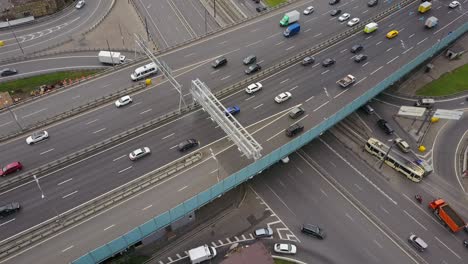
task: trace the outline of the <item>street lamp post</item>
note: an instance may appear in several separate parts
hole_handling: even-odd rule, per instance
[[[37,175],[33,175],[33,177],[41,193],[41,199],[44,199],[46,197],[43,191],[39,182],[39,179],[35,176]],[[53,209],[56,215],[58,223],[59,221],[60,223],[60,216],[54,204]]]
[[[17,125],[20,129],[22,132],[23,128],[19,122],[16,114],[12,112],[9,105],[7,105],[7,109],[11,115],[13,119]]]
[[[24,51],[18,40],[14,31],[11,27],[11,25],[8,19],[5,21],[7,21],[9,29],[11,30],[18,45],[23,55],[25,55]]]
[[[388,141],[391,141],[392,143],[389,148],[382,160],[381,164],[380,162],[379,170],[381,169],[383,165],[385,160],[389,154],[391,150],[395,144],[395,140],[394,139],[392,139]]]
[[[213,11],[214,9],[214,18],[216,18],[216,0],[213,0],[214,6]]]
[[[216,162],[217,166],[217,182],[219,182],[219,162],[214,153],[212,149],[210,147],[210,150],[212,157]]]

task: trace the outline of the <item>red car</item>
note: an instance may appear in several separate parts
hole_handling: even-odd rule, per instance
[[[0,176],[5,176],[9,174],[13,173],[22,169],[23,166],[22,165],[20,162],[13,162],[0,169]]]

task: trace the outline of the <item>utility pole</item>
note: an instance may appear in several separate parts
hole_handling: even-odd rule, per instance
[[[110,46],[108,40],[106,39],[107,44],[111,59],[112,63],[112,67],[116,67],[115,66],[113,58],[113,54],[110,48]]]
[[[46,197],[39,183],[39,179],[35,176],[37,175],[33,175],[33,177],[41,193],[41,199],[44,199]],[[54,204],[53,208],[57,218],[57,221],[60,222],[60,216]]]
[[[7,105],[7,109],[11,115],[17,125],[20,129],[22,132],[23,130],[23,128],[19,122],[16,114],[12,112],[9,105]]]
[[[214,4],[214,9],[213,7],[214,11],[214,16],[216,19],[216,0],[213,0]]]
[[[383,165],[385,160],[388,156],[395,143],[396,142],[392,139],[391,141],[392,143],[389,148],[382,160],[382,161],[379,167],[379,171],[381,169]]]
[[[11,27],[11,25],[8,19],[6,19],[7,22],[9,27],[12,32],[17,43],[23,55],[25,55],[24,51],[18,40],[16,35],[14,31]]]

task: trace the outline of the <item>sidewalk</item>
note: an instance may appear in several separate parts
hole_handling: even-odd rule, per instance
[[[126,1],[121,0],[117,0],[111,12],[97,28],[78,39],[75,39],[71,42],[63,45],[50,51],[62,51],[78,49],[84,49],[88,48],[92,49],[97,48],[108,49],[107,40],[111,49],[120,50],[134,50],[136,45],[134,39],[134,33],[146,38],[146,32],[144,27],[133,6]],[[151,48],[154,48],[152,42],[147,42],[147,45],[151,45]]]
[[[413,72],[407,80],[400,84],[390,88],[386,91],[389,92],[410,96],[416,95],[416,91],[428,83],[434,80],[439,78],[443,74],[449,72],[468,63],[468,54],[464,54],[460,59],[454,60],[450,60],[446,57],[444,53],[442,53],[433,59],[430,63],[434,65],[434,68],[428,73],[424,73],[425,65],[419,69]],[[456,42],[457,44],[462,46],[464,49],[468,51],[468,35],[465,35]]]

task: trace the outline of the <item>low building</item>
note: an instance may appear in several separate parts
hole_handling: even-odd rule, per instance
[[[465,51],[465,50],[461,45],[457,44],[455,44],[447,49],[445,54],[450,60],[457,59],[461,57]]]

